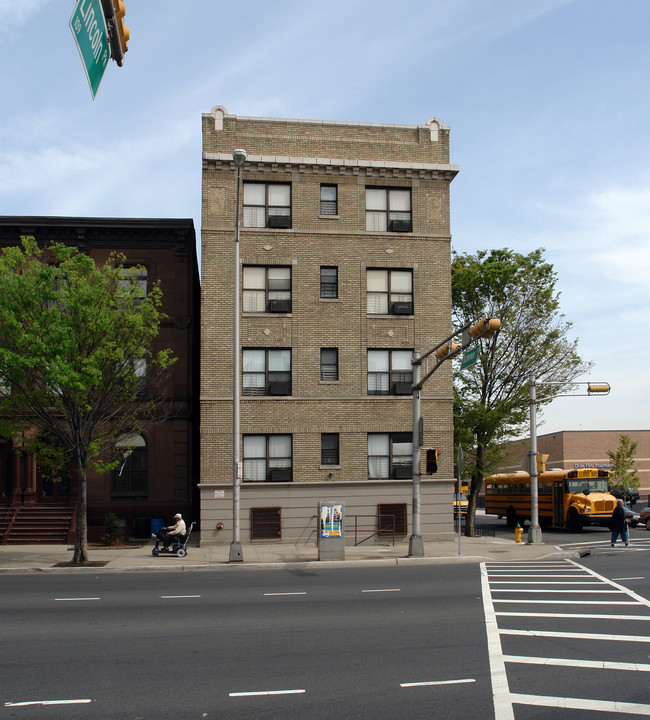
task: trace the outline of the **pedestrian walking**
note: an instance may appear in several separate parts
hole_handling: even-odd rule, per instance
[[[611,547],[614,547],[619,535],[624,542],[626,548],[629,544],[628,537],[628,531],[623,499],[619,498],[612,514],[610,522],[611,536]]]

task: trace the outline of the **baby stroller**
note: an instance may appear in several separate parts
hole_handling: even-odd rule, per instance
[[[152,534],[152,538],[156,540],[155,546],[152,550],[153,557],[164,556],[186,557],[187,553],[187,545],[189,538],[196,523],[192,522],[186,535],[182,535],[174,536],[173,545],[169,548],[160,548],[159,545],[164,539],[166,532],[165,527],[161,528],[157,534]]]

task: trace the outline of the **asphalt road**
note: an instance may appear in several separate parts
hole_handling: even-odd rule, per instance
[[[492,693],[481,599],[481,583],[478,565],[430,565],[426,566],[329,569],[302,572],[278,570],[235,573],[195,572],[186,574],[126,573],[4,576],[0,598],[0,635],[2,639],[0,718],[155,718],[349,718],[446,718],[489,717]]]
[[[518,562],[261,570],[221,573],[209,570],[186,573],[28,573],[3,576],[0,597],[0,719],[150,718],[307,719],[479,718],[501,720],[619,718],[650,714],[650,547],[634,540],[630,548],[612,548],[587,534],[582,558]]]

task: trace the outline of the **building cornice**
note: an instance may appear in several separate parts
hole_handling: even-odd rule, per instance
[[[246,168],[247,172],[322,174],[361,176],[376,178],[412,178],[437,179],[451,181],[458,173],[460,169],[458,165],[417,162],[354,159],[326,158],[293,156],[257,155],[250,154],[247,159]],[[203,152],[203,170],[234,170],[235,166],[231,153]]]

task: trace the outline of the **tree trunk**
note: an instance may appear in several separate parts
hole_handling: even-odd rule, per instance
[[[81,457],[77,456],[77,463],[78,488],[77,497],[75,543],[73,559],[73,564],[78,565],[85,565],[89,564],[87,534],[87,484],[86,467]]]
[[[484,448],[483,444],[477,444],[476,449],[476,472],[472,475],[465,526],[465,536],[470,537],[474,537],[475,525],[475,516],[477,505],[478,496],[483,485],[483,479],[484,472],[483,468]]]

